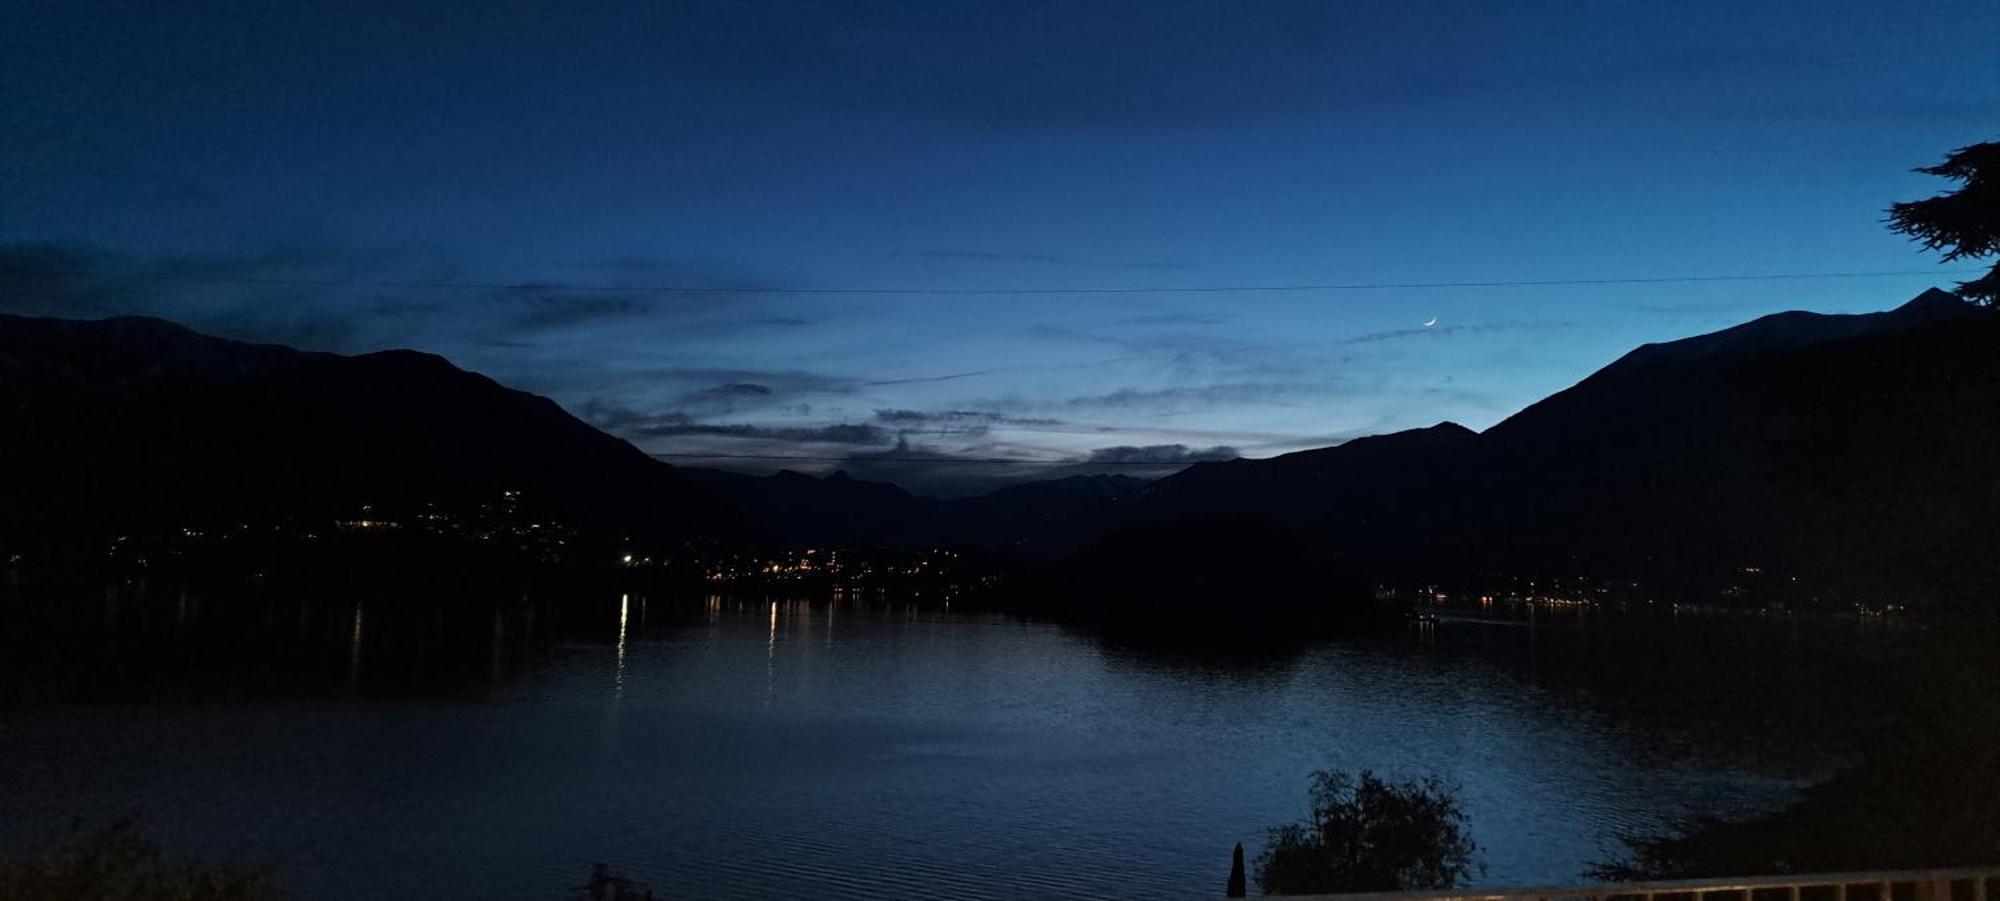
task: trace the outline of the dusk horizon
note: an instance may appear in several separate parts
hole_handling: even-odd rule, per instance
[[[750,449],[709,451],[653,450],[649,447],[671,447],[642,424],[634,434],[626,417],[586,401],[579,407],[564,406],[568,413],[631,443],[667,464],[762,476],[790,472],[822,477],[837,475],[893,484],[922,497],[950,498],[977,495],[1018,484],[1083,476],[1111,475],[1147,479],[1170,475],[1197,463],[1268,459],[1291,453],[1334,447],[1356,439],[1454,425],[1479,433],[1544,399],[1529,398],[1515,408],[1495,411],[1489,420],[1428,419],[1420,411],[1405,425],[1317,436],[1294,446],[1249,449],[1225,445],[1194,449],[1183,444],[1098,446],[1080,457],[985,456],[911,442],[911,436],[958,435],[984,440],[994,431],[1013,427],[1058,430],[1061,420],[1016,418],[988,410],[921,411],[905,409],[877,409],[866,423],[835,423],[816,430],[780,428],[777,436],[762,436],[757,426],[675,424],[670,433],[719,437],[735,448],[750,442]],[[1802,308],[1772,312],[1846,316],[1888,313],[1943,289],[1931,287],[1882,307],[1830,314]],[[764,397],[766,386],[736,382],[708,390],[723,404],[732,396]],[[1551,395],[1582,381],[1602,366],[1588,369],[1558,384]],[[1418,326],[1421,331],[1372,337],[1370,341],[1420,337],[1435,326]],[[1661,337],[1650,344],[1697,338],[1705,332]],[[354,351],[364,353],[424,349],[402,345]],[[885,450],[868,447],[892,436],[894,444]],[[1612,354],[1605,365],[1640,348],[1634,347]],[[1716,332],[1749,324],[1753,319],[1725,324]],[[485,374],[438,354],[466,371]]]
[[[1274,6],[1252,16],[1190,3],[1049,12],[1026,6],[870,10],[799,4],[578,14],[556,39],[528,8],[495,8],[477,29],[450,12],[203,19],[37,6],[10,11],[1,76],[13,90],[0,234],[0,310],[35,316],[157,315],[215,335],[347,353],[411,346],[548,397],[654,453],[812,458],[898,456],[1030,459],[1262,457],[1450,419],[1480,429],[1645,343],[1691,335],[1785,309],[1867,312],[1957,280],[1955,270],[1878,227],[1887,204],[1931,189],[1910,167],[1984,136],[2000,97],[1980,36],[2000,30],[1990,5],[1936,6],[1937,29],[1871,4],[1778,6],[1425,11],[1408,5]],[[146,26],[143,45],[109,19]],[[982,76],[1004,58],[1010,79]]]
[[[0,899],[72,901],[1235,898],[1258,894],[1380,901],[1986,901],[2000,890],[2000,4],[1557,0],[665,0],[648,4],[27,2],[0,11]]]

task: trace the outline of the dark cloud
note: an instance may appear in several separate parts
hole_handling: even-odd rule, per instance
[[[934,376],[916,377],[867,381],[860,384],[872,387],[932,383],[952,381],[1019,370],[1034,367],[1000,367]]]
[[[783,402],[782,395],[828,391],[844,394],[851,389],[848,382],[830,377],[817,377],[809,374],[745,373],[767,381],[735,380],[673,394],[660,393],[654,405],[686,414],[698,420],[710,420],[742,414],[754,416],[764,415],[798,405]]]
[[[1169,312],[1140,314],[1115,320],[1112,324],[1127,327],[1192,326],[1217,326],[1229,323],[1233,317],[1216,313],[1200,313],[1188,311],[1173,311]]]
[[[619,379],[631,378],[649,382],[684,386],[689,396],[699,395],[718,396],[732,394],[739,396],[756,396],[754,390],[727,389],[733,385],[748,385],[768,389],[771,396],[787,396],[805,394],[852,394],[864,383],[852,377],[834,375],[807,370],[668,366],[655,366],[620,372]]]
[[[875,411],[876,421],[898,425],[911,425],[941,423],[981,423],[995,425],[1031,426],[1055,426],[1063,424],[1059,419],[1018,417],[996,412],[960,410],[936,411],[921,411],[905,409],[879,409]]]
[[[1068,457],[1061,450],[987,441],[987,424],[1010,417],[978,411],[919,412],[884,409],[878,426],[847,423],[806,426],[701,422],[681,411],[653,415],[596,403],[588,407],[586,419],[632,439],[676,438],[671,455],[679,465],[718,466],[756,473],[787,469],[823,475],[842,470],[855,478],[896,483],[915,493],[946,498],[977,494],[1020,482],[1069,476],[1113,473],[1148,478],[1163,476],[1200,461],[1233,459],[1239,455],[1232,446],[1193,447],[1183,444],[1099,448],[1085,458]],[[944,445],[925,440],[937,436],[954,439]],[[972,416],[953,421],[952,413]]]
[[[875,425],[842,423],[792,426],[745,423],[722,423],[706,421],[686,410],[646,411],[594,399],[578,406],[580,416],[597,427],[633,440],[673,437],[705,436],[787,444],[818,443],[849,445],[885,445],[896,439],[894,433]]]
[[[1312,382],[1231,382],[1152,389],[1127,388],[1100,394],[1072,397],[1063,402],[1066,406],[1083,408],[1132,409],[1155,412],[1177,408],[1204,407],[1220,405],[1263,404],[1286,403],[1303,396],[1322,395],[1337,390],[1337,385],[1329,381]]]
[[[510,360],[515,382],[549,394],[592,423],[635,439],[641,435],[626,430],[652,416],[678,416],[664,423],[671,426],[724,422],[789,425],[818,416],[820,423],[853,419],[835,404],[814,403],[823,399],[854,395],[860,384],[853,378],[799,370],[662,366],[604,367],[562,359],[548,362],[529,374],[523,371],[527,363]]]
[[[507,289],[499,294],[498,299],[519,308],[514,321],[519,328],[530,331],[557,330],[599,319],[634,316],[647,312],[647,306],[636,297],[595,295],[585,292],[572,293],[548,286],[524,286]]]
[[[1340,344],[1367,344],[1408,338],[1431,337],[1439,337],[1457,334],[1479,333],[1503,330],[1506,327],[1491,325],[1451,325],[1447,326],[1419,327],[1382,331],[1359,335],[1339,341]]]
[[[1562,322],[1539,322],[1535,323],[1487,323],[1409,328],[1367,333],[1335,342],[1344,345],[1367,344],[1409,338],[1436,337],[1465,334],[1484,334],[1511,331],[1534,331],[1555,330],[1569,327],[1572,323]]]
[[[580,260],[572,267],[573,271],[627,288],[679,288],[686,285],[741,290],[768,283],[764,273],[742,261],[730,259],[665,257],[641,253],[634,253],[625,256]]]
[[[146,257],[106,252],[87,247],[44,244],[0,245],[0,311],[23,315],[80,318],[138,315],[168,319],[203,332],[248,341],[281,343],[312,349],[336,350],[377,349],[366,338],[377,332],[400,333],[409,319],[423,311],[366,294],[335,300],[329,297],[325,273],[349,273],[357,266],[379,263],[288,248],[240,258],[186,255]]]
[[[1084,269],[1170,271],[1186,270],[1193,267],[1186,264],[1161,261],[1104,261],[1048,254],[982,251],[976,250],[917,250],[892,253],[889,257],[940,263],[984,263],[1021,264]]]
[[[1087,462],[1102,464],[1185,464],[1197,462],[1232,460],[1241,456],[1236,447],[1218,446],[1199,449],[1180,444],[1143,446],[1117,446],[1094,449],[1090,452]]]
[[[980,463],[990,458],[955,452],[935,446],[911,442],[907,436],[897,438],[893,446],[877,451],[852,453],[847,459],[851,462],[866,462],[870,461],[908,463]]]
[[[795,443],[820,443],[854,445],[879,445],[890,441],[889,433],[879,427],[863,424],[839,424],[809,427],[778,427],[743,424],[690,423],[663,423],[627,429],[628,433],[642,437],[717,436]]]
[[[1081,329],[1059,324],[1039,323],[1026,327],[1026,333],[1036,338],[1113,346],[1125,352],[1116,357],[1079,365],[1073,368],[1089,368],[1139,360],[1147,361],[1185,375],[1211,376],[1226,372],[1239,379],[1288,371],[1282,360],[1289,354],[1311,347],[1303,342],[1284,344],[1229,336],[1210,328],[1210,317],[1184,312],[1172,312],[1111,321],[1108,328]],[[1182,326],[1164,332],[1157,326]]]
[[[1085,459],[1049,459],[1045,453],[1022,448],[987,447],[956,451],[900,439],[893,448],[849,454],[840,460],[823,464],[822,472],[843,471],[856,478],[893,482],[915,493],[941,497],[969,496],[1024,482],[1087,475],[1113,474],[1148,479],[1168,475],[1196,462],[1233,459],[1238,456],[1231,447],[1191,448],[1181,444],[1140,447],[1100,448]]]
[[[98,261],[95,257],[73,248],[44,244],[17,244],[0,247],[0,309],[19,315],[58,316],[92,316],[105,314],[105,297],[88,284]]]
[[[879,409],[874,412],[877,420],[892,423],[919,423],[935,421],[941,418],[945,418],[948,414],[930,413],[904,409]]]
[[[707,389],[709,393],[733,396],[769,396],[773,394],[772,389],[765,385],[753,383],[730,383]]]
[[[1004,366],[906,378],[874,379],[799,369],[663,365],[719,336],[807,324],[782,306],[737,293],[701,301],[633,292],[571,290],[560,283],[462,286],[448,266],[416,255],[364,260],[294,249],[241,258],[117,254],[79,246],[0,244],[0,311],[85,318],[129,314],[158,316],[226,337],[348,352],[412,345],[462,357],[461,365],[484,369],[509,384],[549,394],[598,427],[658,451],[851,458],[885,478],[943,493],[976,484],[990,486],[1075,467],[1166,472],[1194,461],[1234,456],[1236,448],[1290,448],[1289,436],[1168,428],[1172,417],[1216,408],[1318,402],[1357,385],[1316,372],[1271,369],[1274,345],[1224,341],[1198,333],[1223,317],[1187,311],[1127,310],[1104,339],[1063,332],[1059,336],[1125,342],[1143,353],[1090,362]],[[1096,368],[1132,358],[1170,366],[1179,374],[1117,391],[1060,399],[1004,395],[944,400],[937,409],[877,406],[910,400],[874,387],[946,383],[999,373]],[[1082,442],[1187,442],[1124,445],[1083,453],[1068,439],[1027,447],[1024,437],[1089,434]],[[1421,396],[1471,403],[1449,387],[1432,387]],[[1353,340],[1385,341],[1402,333],[1382,333]],[[919,457],[951,457],[949,464],[917,461]],[[1466,325],[1441,331],[1500,328]],[[1021,462],[993,465],[992,456]]]
[[[917,442],[901,436],[894,446],[876,451],[855,452],[827,470],[840,469],[858,479],[893,482],[916,494],[938,497],[954,497],[980,494],[1008,484],[1041,478],[1062,465],[1015,455],[1001,449],[986,447],[955,450]]]
[[[0,313],[75,318],[142,315],[167,319],[206,333],[242,340],[281,343],[309,349],[355,352],[405,346],[426,335],[454,336],[466,346],[521,350],[541,345],[535,340],[555,331],[567,335],[603,324],[646,317],[683,340],[713,339],[808,324],[808,319],[758,308],[763,297],[753,292],[665,292],[551,282],[504,285],[457,281],[455,264],[434,255],[288,247],[246,256],[120,253],[77,244],[19,243],[0,245]],[[729,283],[702,270],[663,261],[654,265],[680,274],[675,281]]]
[[[1690,315],[1733,314],[1756,310],[1767,305],[1754,299],[1739,299],[1739,300],[1720,302],[1700,302],[1681,304],[1657,304],[1643,303],[1634,305],[1631,309],[1642,313],[1666,315]]]
[[[624,279],[603,279],[608,285],[555,282],[498,287],[478,293],[478,298],[505,318],[500,327],[534,333],[567,329],[605,320],[650,317],[670,326],[681,340],[712,339],[810,325],[813,320],[791,314],[775,314],[759,307],[768,296],[734,278],[711,274],[708,270],[663,261],[656,264],[655,282],[635,285]],[[695,282],[713,290],[674,287],[678,284]],[[736,273],[731,267],[717,272]]]
[[[700,307],[688,304],[685,298],[675,298],[675,305],[669,312],[653,306],[651,313],[671,329],[673,337],[683,342],[733,340],[757,337],[776,330],[790,330],[812,325],[816,320],[795,316],[763,315],[750,309],[722,315],[708,315]],[[728,295],[711,302],[724,307],[749,307],[756,299],[757,295]]]
[[[670,425],[683,425],[693,422],[691,418],[679,412],[649,413],[614,403],[598,400],[589,400],[577,406],[576,413],[580,418],[602,430],[622,434],[641,428]]]

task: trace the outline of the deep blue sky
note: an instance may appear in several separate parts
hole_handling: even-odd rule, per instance
[[[1450,418],[1480,429],[1644,342],[1679,337],[1781,309],[1882,310],[1950,276],[1679,284],[1093,295],[650,293],[576,289],[681,286],[963,289],[1467,282],[1937,269],[1936,261],[1880,225],[1885,206],[1944,187],[1908,169],[2000,131],[2000,5],[1989,2],[1180,3],[1126,3],[301,4],[7,3],[0,15],[0,309],[55,316],[147,312],[227,335],[345,351],[414,345],[556,400],[651,450],[864,458],[883,453],[1067,459],[1276,453]],[[406,282],[523,287],[387,288]],[[934,473],[854,463],[872,475]]]

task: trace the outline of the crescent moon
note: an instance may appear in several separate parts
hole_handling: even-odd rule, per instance
[[[1435,326],[1438,321],[1437,317],[1433,317],[1422,324],[1426,328],[1431,328]]]

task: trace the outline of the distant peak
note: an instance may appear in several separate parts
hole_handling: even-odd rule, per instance
[[[838,470],[825,477],[825,481],[833,483],[843,483],[853,481],[852,477],[844,470]]]
[[[427,367],[442,366],[455,369],[447,358],[432,353],[410,349],[397,348],[369,352],[357,355],[353,358],[391,365]]]
[[[193,330],[174,322],[157,317],[138,315],[121,315],[108,317],[98,320],[109,327],[139,330],[149,330],[174,334],[194,334]]]
[[[1399,441],[1426,441],[1455,440],[1476,435],[1473,430],[1452,421],[1442,421],[1432,426],[1413,428],[1381,435],[1369,436],[1360,440],[1389,439]]]
[[[1389,433],[1359,437],[1333,447],[1300,452],[1302,454],[1314,454],[1339,448],[1369,447],[1382,448],[1447,447],[1477,436],[1476,432],[1455,422],[1443,421],[1433,426],[1414,428]]]
[[[1955,294],[1933,287],[1923,292],[1893,311],[1902,315],[1916,314],[1921,315],[1958,314],[1974,309],[1974,306]]]
[[[1981,313],[1981,309],[1951,293],[1932,287],[1891,311],[1845,314],[1826,314],[1795,310],[1766,315],[1727,329],[1668,342],[1642,345],[1602,372],[1629,371],[1633,366],[1669,362],[1684,363],[1707,359],[1736,358],[1755,353],[1794,348],[1877,333],[1886,333]]]

